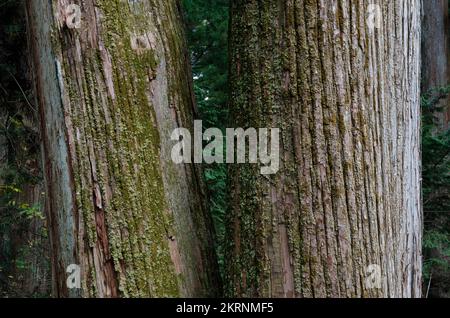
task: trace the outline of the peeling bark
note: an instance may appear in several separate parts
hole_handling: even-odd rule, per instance
[[[215,296],[218,291],[218,276],[212,240],[211,221],[205,206],[205,195],[201,170],[196,166],[174,165],[170,158],[170,133],[177,127],[191,127],[195,116],[190,74],[179,5],[175,0],[152,0],[130,1],[121,0],[55,1],[28,0],[27,4],[28,26],[31,36],[36,92],[41,118],[47,192],[49,197],[47,209],[50,219],[55,297],[116,297]],[[68,289],[66,268],[71,264],[81,265],[81,289]],[[65,8],[72,3],[80,5],[82,16],[80,28],[70,28],[71,10],[68,15]]]

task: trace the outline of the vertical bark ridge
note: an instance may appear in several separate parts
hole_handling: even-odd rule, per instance
[[[280,171],[275,175],[264,178],[254,166],[239,165],[231,168],[232,194],[241,199],[232,203],[229,227],[234,239],[228,250],[227,293],[236,296],[312,297],[420,297],[420,251],[421,229],[419,152],[419,72],[420,0],[395,1],[297,0],[244,1],[234,0],[231,4],[231,115],[234,125],[241,127],[275,127],[281,129]],[[380,28],[368,29],[368,4],[377,4],[382,12]],[[381,270],[381,288],[371,288],[367,283],[369,265],[379,266]],[[262,231],[252,222],[261,222]]]
[[[46,181],[51,204],[48,208],[51,219],[56,296],[137,297],[212,296],[218,294],[218,276],[213,251],[211,221],[206,208],[201,172],[198,167],[174,165],[170,156],[170,137],[173,130],[179,126],[192,128],[195,112],[179,5],[176,1],[146,0],[138,1],[106,0],[74,1],[59,0],[46,2],[28,1],[27,6],[30,30],[36,44],[33,49],[38,98],[43,125],[46,165]],[[69,290],[66,285],[66,267],[71,264],[79,264],[82,270],[82,290]],[[77,29],[68,28],[66,8],[71,3],[79,5],[82,13],[81,27]]]

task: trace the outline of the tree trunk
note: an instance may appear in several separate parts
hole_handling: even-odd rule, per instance
[[[449,12],[449,0],[428,0],[423,2],[422,31],[422,91],[427,92],[430,90],[450,85],[450,24],[448,12]],[[447,98],[440,103],[439,107],[442,107],[442,111],[438,116],[438,123],[444,131],[449,128],[450,120],[450,98]]]
[[[175,165],[170,158],[170,135],[176,127],[191,127],[195,115],[188,58],[185,46],[179,4],[174,0],[155,0],[125,1],[121,0],[53,1],[27,0],[28,24],[32,49],[37,101],[41,118],[51,242],[53,254],[54,297],[117,297],[216,296],[218,275],[214,257],[210,218],[206,209],[201,171],[195,166]],[[72,263],[81,267],[81,289],[67,287],[66,280],[77,271],[65,272]],[[71,3],[79,5],[82,17],[79,21],[77,10]]]
[[[293,297],[421,297],[421,241],[422,221],[420,193],[420,113],[419,103],[420,53],[420,0],[374,1],[375,6],[369,7],[368,1],[328,0],[245,1],[233,0],[231,6],[231,120],[237,127],[255,127],[280,128],[280,171],[273,176],[262,176],[256,165],[240,165],[231,167],[232,207],[228,227],[229,235],[233,240],[228,247],[226,290],[232,296]]]
[[[30,100],[31,84],[27,60],[28,53],[26,39],[24,0],[2,2],[0,13],[0,198],[0,297],[47,297],[50,293],[50,266],[48,256],[49,245],[45,220],[41,217],[45,199],[42,194],[43,188],[40,165],[41,159],[37,114]]]

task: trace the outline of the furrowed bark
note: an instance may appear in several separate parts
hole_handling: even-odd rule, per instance
[[[231,167],[232,209],[228,222],[229,237],[233,239],[227,248],[226,293],[231,296],[270,297],[421,297],[421,242],[422,220],[420,194],[420,0],[371,1],[355,0],[292,0],[280,1],[232,0],[231,5],[230,73],[231,79],[231,119],[234,126],[280,128],[280,172],[271,176],[261,176],[258,165],[242,165]],[[369,4],[379,5],[382,15],[379,24],[370,19]],[[380,268],[381,286],[368,281],[371,271]],[[369,22],[376,23],[371,30]]]
[[[45,168],[52,247],[55,297],[117,297],[216,296],[218,276],[212,241],[211,224],[205,205],[205,195],[201,172],[197,166],[174,165],[170,157],[170,134],[179,126],[191,128],[195,113],[192,95],[191,79],[178,1],[156,0],[128,1],[123,0],[53,1],[28,0],[27,4],[28,26],[31,36],[36,92],[41,118]],[[73,263],[81,266],[81,289],[68,289],[66,268]],[[68,28],[74,21],[65,9],[72,3],[80,6],[82,16],[80,28]]]

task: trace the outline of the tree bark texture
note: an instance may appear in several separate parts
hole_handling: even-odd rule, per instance
[[[170,158],[170,134],[179,126],[191,128],[196,113],[192,96],[191,78],[179,4],[176,0],[128,0],[42,1],[28,0],[27,4],[28,24],[32,49],[37,101],[40,110],[51,238],[53,255],[54,297],[117,297],[216,296],[218,276],[212,239],[211,224],[205,205],[205,193],[200,169],[196,166],[175,165]],[[81,289],[68,289],[66,268],[72,264],[81,266]],[[77,29],[73,9],[66,10],[71,3],[81,7],[81,22]]]
[[[240,127],[257,127],[280,128],[280,171],[272,176],[261,176],[256,165],[241,165],[230,168],[232,191],[231,212],[228,222],[228,233],[232,240],[227,248],[226,293],[233,296],[292,297],[421,297],[421,240],[422,222],[420,184],[420,0],[371,1],[355,0],[277,0],[255,1],[232,0],[231,5],[230,71],[231,81],[231,117],[233,125]],[[370,280],[378,268],[381,280],[379,285]],[[377,19],[377,7],[382,16]]]

